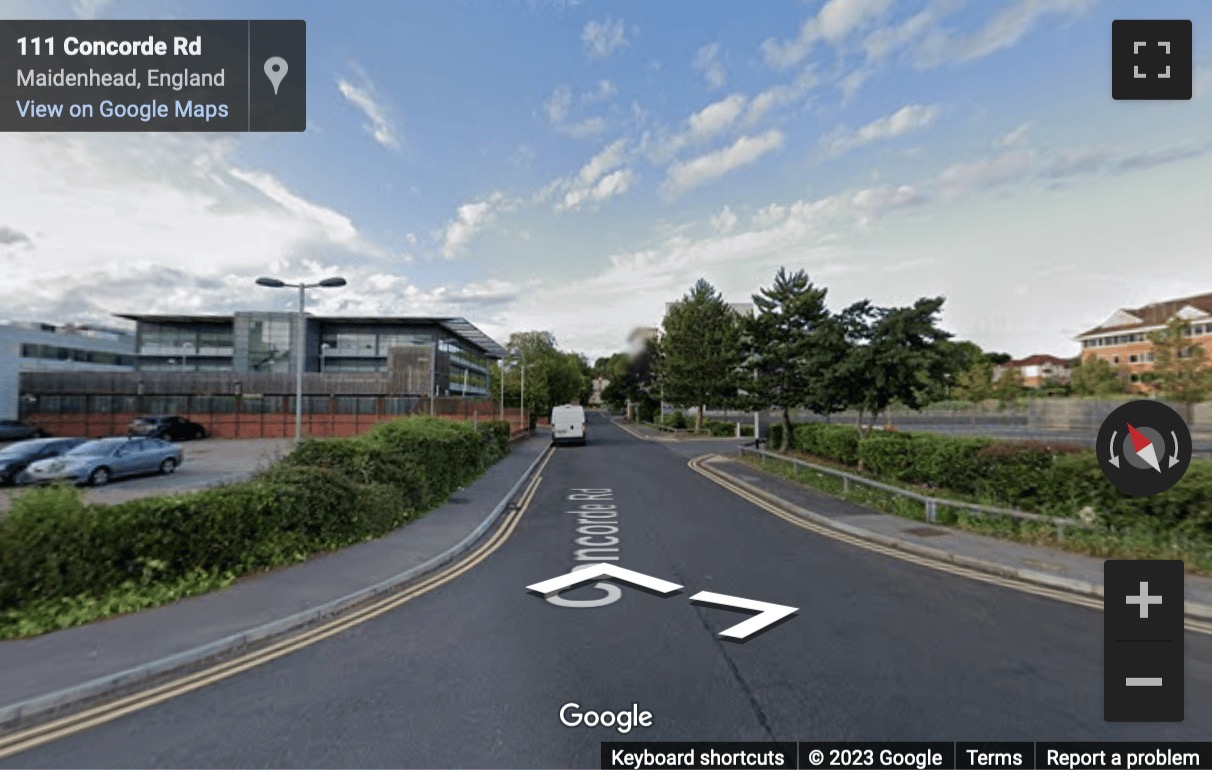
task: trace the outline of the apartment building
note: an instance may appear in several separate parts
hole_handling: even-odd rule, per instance
[[[1150,371],[1154,360],[1149,334],[1163,330],[1172,319],[1179,318],[1189,322],[1189,336],[1192,343],[1208,349],[1212,342],[1212,293],[1154,303],[1142,307],[1120,309],[1102,324],[1076,336],[1082,347],[1082,358],[1101,358],[1128,373],[1132,382],[1140,384],[1142,375]]]
[[[1020,359],[1013,360],[999,366],[995,371],[995,379],[1001,376],[1005,371],[1018,370],[1024,387],[1036,389],[1049,385],[1065,385],[1071,381],[1072,367],[1072,360],[1045,354],[1037,354]]]

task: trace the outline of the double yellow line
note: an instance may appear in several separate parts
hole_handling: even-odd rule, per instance
[[[542,473],[552,455],[550,447],[521,496],[516,509],[508,514],[489,539],[464,558],[397,594],[390,595],[314,628],[244,655],[161,685],[110,701],[44,724],[35,726],[0,738],[0,760],[5,758],[92,728],[205,687],[308,647],[389,612],[424,594],[453,580],[478,565],[500,548],[511,535],[530,504],[542,480]]]
[[[938,571],[1055,600],[1099,610],[1103,610],[1103,603],[1100,599],[1000,576],[891,547],[813,522],[780,507],[729,479],[718,471],[711,470],[707,465],[717,455],[704,455],[691,460],[688,464],[691,469],[729,491],[789,523],[804,530],[877,553]],[[1212,623],[1188,618],[1184,623],[1187,630],[1212,636]]]

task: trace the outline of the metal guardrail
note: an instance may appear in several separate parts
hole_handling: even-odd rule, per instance
[[[936,498],[826,466],[818,465],[776,453],[742,445],[740,452],[742,456],[753,455],[761,457],[763,462],[768,458],[827,475],[842,478],[844,491],[849,491],[852,484],[870,487],[923,503],[927,521],[933,523],[937,521],[937,511],[940,506],[968,511],[980,516],[1000,516],[1054,524],[1060,529],[1071,527],[1090,529],[1092,525],[1081,520],[1048,516],[1041,514],[942,498]]]

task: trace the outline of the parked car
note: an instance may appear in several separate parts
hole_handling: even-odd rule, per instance
[[[42,429],[17,420],[6,420],[0,420],[0,441],[23,440],[33,438],[40,438],[49,436],[49,433]]]
[[[10,485],[15,483],[31,462],[57,457],[89,440],[84,438],[39,438],[17,442],[0,448],[0,485]]]
[[[183,451],[178,445],[156,438],[128,437],[99,439],[85,442],[58,457],[36,461],[30,464],[21,478],[21,483],[43,483],[58,480],[70,480],[80,485],[102,486],[114,478],[158,472],[164,474],[173,473],[183,460]]]
[[[165,439],[171,441],[195,440],[204,438],[207,434],[206,429],[201,425],[179,416],[167,415],[159,416],[142,416],[133,420],[128,429],[128,434],[132,436],[140,436]]]

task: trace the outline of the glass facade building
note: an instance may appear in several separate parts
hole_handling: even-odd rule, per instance
[[[488,397],[491,363],[505,355],[505,349],[465,319],[452,317],[328,317],[306,316],[301,345],[296,344],[298,315],[287,312],[238,312],[230,316],[122,315],[136,323],[135,367],[140,371],[294,373],[296,354],[302,349],[305,372],[329,373],[379,373],[401,384],[401,395]]]

